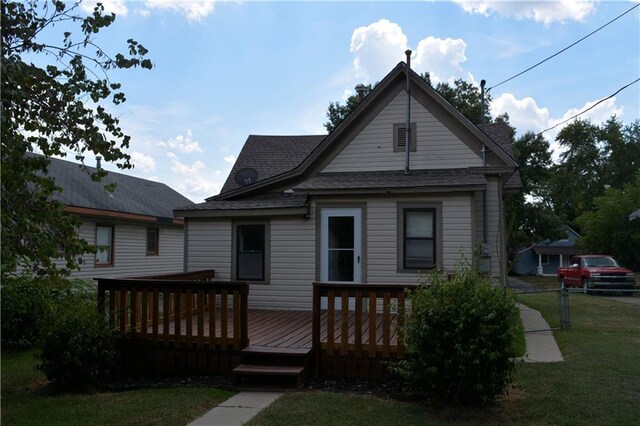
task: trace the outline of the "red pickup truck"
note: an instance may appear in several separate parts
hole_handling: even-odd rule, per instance
[[[562,287],[581,287],[585,290],[596,288],[615,289],[633,289],[635,285],[635,278],[634,273],[630,270],[619,266],[615,259],[610,256],[602,255],[585,255],[573,257],[569,267],[562,267],[558,268],[557,275]]]

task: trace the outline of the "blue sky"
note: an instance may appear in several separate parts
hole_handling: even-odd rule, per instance
[[[498,83],[573,42],[633,6],[634,2],[575,2],[571,1],[513,2],[494,1],[420,2],[187,2],[160,0],[129,2],[112,0],[102,2],[119,16],[113,26],[97,35],[96,42],[110,52],[124,51],[127,38],[134,38],[147,48],[155,69],[111,73],[112,80],[121,82],[128,101],[123,106],[110,108],[121,120],[122,128],[133,137],[130,149],[136,168],[126,173],[163,182],[197,202],[219,191],[248,134],[324,134],[325,112],[330,101],[343,101],[358,83],[378,82],[403,58],[406,47],[413,49],[412,67],[419,72],[430,71],[436,81],[452,81],[455,77],[477,82],[486,78],[488,87]],[[640,77],[640,7],[595,35],[525,75],[492,90],[494,115],[507,112],[519,132],[543,130]],[[640,117],[640,83],[635,84],[584,116],[600,123],[614,113],[627,124]],[[552,140],[557,131],[545,134]],[[90,1],[81,6],[90,10]]]

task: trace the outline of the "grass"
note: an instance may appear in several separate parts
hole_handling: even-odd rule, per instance
[[[509,394],[501,398],[493,405],[483,408],[457,407],[438,407],[431,404],[409,403],[369,396],[323,392],[300,392],[287,394],[252,420],[251,425],[301,424],[314,425],[337,424],[378,424],[382,425],[449,424],[637,424],[640,413],[640,307],[612,301],[601,297],[572,293],[570,297],[571,317],[571,329],[554,333],[565,359],[563,363],[543,364],[520,363],[516,372],[514,386]],[[518,296],[522,302],[540,311],[553,327],[559,327],[557,296],[554,292]]]
[[[38,425],[49,424],[82,425],[90,424],[95,425],[120,424],[125,425],[183,425],[203,414],[221,402],[232,396],[232,392],[202,387],[164,388],[143,389],[117,392],[69,393],[58,393],[52,392],[43,375],[34,370],[36,362],[35,351],[26,352],[7,352],[2,354],[2,393],[1,424],[6,425]]]
[[[539,289],[560,289],[560,284],[557,277],[553,276],[518,276],[517,278],[528,283],[533,284]]]

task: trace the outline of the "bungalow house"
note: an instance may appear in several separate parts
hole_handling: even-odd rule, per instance
[[[576,243],[581,237],[578,233],[566,225],[566,238],[561,239],[554,241],[548,241],[537,243],[523,250],[518,253],[518,261],[513,268],[513,273],[520,275],[531,275],[552,276],[556,275],[558,268],[562,266],[568,266],[573,256],[579,253]]]
[[[81,259],[80,270],[72,272],[71,277],[85,279],[102,277],[138,276],[156,274],[181,272],[183,268],[184,239],[183,234],[184,220],[173,217],[173,209],[193,204],[190,200],[164,184],[110,171],[100,184],[91,180],[89,173],[76,163],[50,158],[48,176],[54,177],[57,185],[62,188],[62,192],[56,194],[54,198],[66,205],[65,211],[77,215],[82,221],[79,231],[81,237],[91,244],[95,245],[101,250],[96,254],[85,254]],[[115,183],[117,188],[112,192],[108,192],[103,185]],[[89,172],[95,172],[96,168],[86,167]]]
[[[464,117],[404,63],[399,63],[330,135],[306,136],[249,136],[219,195],[208,198],[206,202],[175,210],[175,215],[185,219],[185,271],[215,268],[217,279],[250,282],[249,305],[254,308],[311,310],[313,281],[350,283],[416,284],[419,273],[426,273],[437,267],[446,272],[451,271],[463,256],[496,281],[504,283],[506,275],[504,197],[521,187],[508,127],[502,123],[488,124],[484,132]]]

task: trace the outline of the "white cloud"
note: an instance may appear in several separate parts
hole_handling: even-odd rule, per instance
[[[382,19],[367,26],[356,28],[352,35],[350,51],[354,54],[353,64],[356,76],[364,83],[370,83],[383,76],[400,61],[406,60],[405,52],[408,47],[408,39],[399,25],[386,19]],[[470,74],[464,72],[462,65],[466,60],[465,51],[467,45],[463,39],[441,38],[430,36],[419,41],[412,55],[412,68],[419,73],[428,71],[434,84],[440,82],[451,82],[458,78],[471,79]]]
[[[225,157],[224,158],[225,163],[230,164],[232,167],[235,162],[236,162],[236,158],[234,155],[230,155]]]
[[[433,83],[444,82],[452,83],[457,78],[464,77],[464,73],[461,64],[465,62],[467,58],[465,57],[466,43],[461,39],[455,39],[449,38],[443,39],[430,36],[419,42],[412,59],[412,68],[417,72],[429,72]]]
[[[526,1],[482,0],[452,0],[461,6],[465,12],[480,14],[487,16],[493,13],[503,16],[519,19],[530,19],[548,25],[554,22],[562,22],[570,20],[577,21],[584,21],[584,19],[595,11],[595,1],[557,0]]]
[[[149,9],[168,10],[176,12],[185,16],[190,21],[201,21],[214,11],[215,0],[198,0],[194,1],[184,0],[147,0],[145,6]]]
[[[128,10],[124,0],[86,0],[80,3],[81,8],[88,13],[93,13],[94,9],[98,3],[102,3],[106,12],[115,14],[118,16],[127,16]]]
[[[208,171],[206,165],[198,159],[190,164],[183,163],[175,153],[170,152],[166,154],[171,163],[170,169],[175,179],[171,184],[177,191],[196,202],[200,202],[205,198],[215,195],[219,192],[229,171],[231,166],[227,164],[224,170],[215,170],[212,172]]]
[[[179,135],[173,138],[166,142],[160,142],[157,146],[164,147],[168,147],[179,151],[185,153],[189,154],[196,153],[202,153],[203,151],[199,144],[199,142],[193,138],[192,130],[187,129],[187,136]]]
[[[355,70],[356,76],[362,79],[364,83],[369,83],[385,74],[399,62],[404,59],[404,52],[407,48],[407,39],[399,25],[386,19],[382,19],[377,22],[373,23],[368,26],[355,29],[352,35],[350,50],[355,56],[353,63]]]
[[[515,126],[520,135],[528,131],[540,132],[566,120],[580,112],[596,104],[598,100],[588,102],[580,107],[568,109],[561,117],[552,118],[547,108],[539,107],[534,99],[529,96],[519,100],[512,93],[504,93],[493,101],[491,110],[494,116],[508,113],[510,123]],[[580,115],[578,119],[590,120],[595,124],[599,124],[605,121],[613,115],[619,116],[623,114],[623,106],[617,106],[614,97],[603,102],[584,114]],[[554,142],[557,135],[561,129],[576,120],[571,120],[566,123],[544,133],[545,138],[550,141],[552,150],[556,151],[557,147]]]
[[[135,169],[144,173],[150,173],[155,171],[156,165],[154,158],[148,155],[146,155],[140,152],[131,152],[131,162],[135,165]]]

